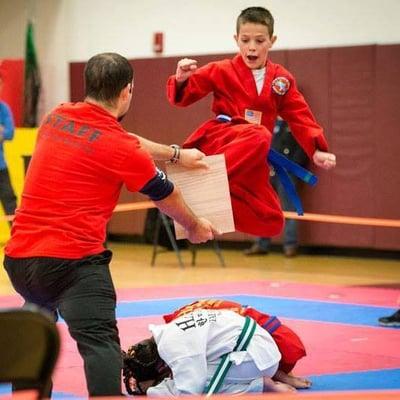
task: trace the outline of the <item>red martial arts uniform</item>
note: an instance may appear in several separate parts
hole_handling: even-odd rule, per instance
[[[298,360],[306,355],[306,352],[303,344],[297,334],[288,327],[282,324],[280,324],[271,334],[278,347],[282,357],[279,364],[279,369],[288,374],[294,367]],[[198,309],[227,309],[235,312],[243,316],[249,316],[258,323],[262,327],[272,318],[267,314],[262,313],[250,307],[245,307],[238,303],[226,300],[204,299],[205,300],[200,300],[183,307],[170,314],[162,316],[167,324],[168,323],[180,316]]]
[[[283,66],[267,61],[263,91],[258,95],[255,80],[251,70],[245,64],[241,56],[237,55],[231,60],[226,60],[210,63],[196,70],[178,91],[175,75],[170,77],[167,84],[167,93],[170,103],[180,106],[188,106],[212,92],[214,96],[212,110],[216,115],[223,114],[233,118],[231,122],[221,122],[215,119],[209,120],[195,131],[184,143],[184,147],[196,147],[208,155],[225,153],[236,230],[269,238],[280,233],[284,221],[278,197],[269,182],[269,167],[266,160],[271,142],[271,134],[278,114],[288,123],[296,139],[310,158],[317,149],[327,152],[327,145],[322,129],[316,122],[303,96],[298,90],[293,76]],[[260,116],[260,124],[249,123],[243,118],[253,114]]]
[[[5,249],[5,253],[11,257],[55,257],[73,259],[100,253],[104,250],[106,226],[117,203],[122,185],[125,184],[131,192],[138,191],[157,174],[155,165],[148,152],[142,149],[137,138],[125,131],[115,117],[104,109],[95,105],[81,102],[61,105],[51,112],[44,120],[39,130],[36,148],[28,169],[21,203],[12,226],[12,236]]]

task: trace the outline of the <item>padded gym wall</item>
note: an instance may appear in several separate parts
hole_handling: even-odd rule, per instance
[[[363,46],[277,51],[271,51],[271,59],[287,67],[295,76],[317,119],[324,128],[332,151],[337,154],[338,166],[333,172],[317,171],[319,182],[316,188],[301,187],[306,212],[310,212],[365,217],[400,218],[398,203],[400,196],[400,173],[398,151],[400,144],[399,126],[400,120],[399,106],[400,102],[400,45],[372,45]],[[211,116],[209,96],[188,108],[173,107],[167,102],[165,84],[168,76],[174,73],[178,57],[165,57],[133,60],[135,84],[132,106],[124,121],[125,128],[153,140],[165,143],[179,143],[200,124]],[[395,229],[302,222],[300,226],[301,243],[308,245],[355,247],[400,250],[400,236]],[[145,220],[145,211],[114,214],[108,228],[111,234],[142,234]],[[70,63],[71,101],[80,101],[83,97],[83,73],[84,63]],[[202,65],[210,61],[229,57],[233,54],[218,54],[194,57]],[[123,191],[120,202],[128,202],[142,198]],[[230,240],[242,240],[250,237],[245,234],[235,233],[223,236]]]

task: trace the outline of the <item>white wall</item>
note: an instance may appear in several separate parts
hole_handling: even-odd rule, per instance
[[[235,51],[234,34],[236,17],[243,8],[253,5],[260,5],[270,9],[276,20],[275,30],[278,37],[275,49],[400,43],[400,0],[298,0],[280,0],[258,1],[229,0],[28,0],[0,0],[0,58],[23,58],[26,23],[28,16],[34,17],[35,33],[44,86],[42,108],[46,110],[69,98],[68,62],[73,61],[84,61],[97,52],[110,51],[118,52],[129,58],[152,57],[152,36],[154,31],[163,31],[165,36],[165,56],[229,52]]]

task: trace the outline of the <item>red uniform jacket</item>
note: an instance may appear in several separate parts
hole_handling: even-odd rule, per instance
[[[156,168],[148,152],[141,148],[139,141],[135,136],[127,133],[114,116],[101,107],[84,102],[62,104],[47,115],[39,129],[36,147],[27,173],[21,202],[13,222],[11,238],[4,251],[9,256],[18,258],[33,257],[51,257],[77,259],[104,251],[104,244],[107,224],[117,203],[123,183],[132,192],[138,191],[156,175]]]
[[[306,355],[306,352],[303,344],[297,334],[288,327],[282,324],[271,334],[277,345],[282,356],[281,360],[278,368],[288,374],[294,367],[298,360]],[[185,306],[170,314],[162,316],[167,324],[168,323],[180,316],[190,312],[196,309],[228,309],[238,313],[244,316],[248,316],[255,320],[261,327],[269,320],[270,316],[267,314],[262,313],[250,307],[243,307],[241,304],[224,300],[207,299],[203,300],[200,300]]]
[[[170,77],[167,84],[167,93],[170,103],[180,106],[188,106],[212,92],[214,96],[212,110],[216,115],[223,114],[233,117],[231,122],[220,122],[215,119],[209,120],[188,137],[184,144],[185,147],[196,147],[208,155],[224,153],[226,161],[236,230],[256,235],[269,237],[279,234],[283,226],[283,217],[278,197],[269,182],[269,168],[266,159],[271,143],[271,134],[276,119],[279,114],[289,125],[296,139],[310,158],[317,148],[326,152],[327,146],[322,129],[316,122],[303,96],[298,90],[293,76],[281,66],[268,61],[266,67],[266,74],[262,92],[258,95],[253,74],[243,61],[239,54],[231,60],[212,62],[198,69],[178,91],[174,75]],[[262,112],[261,125],[249,124],[244,118],[246,109]],[[282,78],[286,84],[280,92],[278,82],[283,80],[278,78]]]

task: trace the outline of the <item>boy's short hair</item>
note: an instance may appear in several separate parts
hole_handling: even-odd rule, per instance
[[[262,7],[248,7],[241,12],[237,19],[237,24],[236,29],[238,35],[240,28],[240,26],[246,23],[252,23],[261,24],[267,26],[270,37],[272,37],[274,30],[274,19],[270,11]]]
[[[90,58],[86,65],[84,73],[85,79],[85,97],[89,97],[100,102],[108,104],[113,104],[127,84],[131,83],[133,79],[133,70],[127,59],[116,53],[101,53]]]

